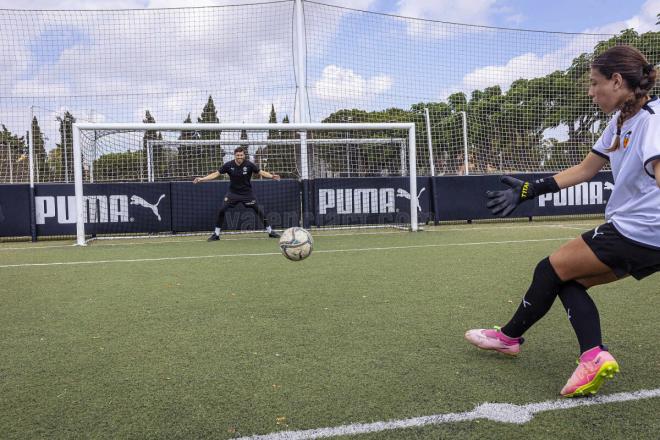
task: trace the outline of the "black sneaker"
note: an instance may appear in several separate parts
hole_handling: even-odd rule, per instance
[[[214,233],[207,239],[208,242],[220,240],[220,237]]]
[[[271,238],[280,238],[280,234],[275,231],[276,230],[271,230],[271,232],[267,235]]]

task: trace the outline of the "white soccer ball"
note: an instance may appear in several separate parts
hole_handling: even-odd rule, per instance
[[[313,239],[310,233],[305,229],[298,227],[292,227],[285,230],[280,237],[279,244],[281,250],[284,256],[290,260],[295,261],[299,261],[305,259],[312,253],[313,247]]]

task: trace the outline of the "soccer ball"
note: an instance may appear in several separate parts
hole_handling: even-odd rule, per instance
[[[305,229],[298,227],[292,227],[285,230],[282,234],[279,241],[279,245],[282,252],[285,257],[293,261],[299,261],[305,259],[312,253],[313,245],[313,240],[311,234]]]

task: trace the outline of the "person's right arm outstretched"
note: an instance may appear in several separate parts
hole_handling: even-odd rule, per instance
[[[196,177],[193,181],[194,185],[195,184],[216,179],[221,176],[219,171],[215,171],[203,177]]]
[[[565,170],[551,177],[542,179],[532,182],[525,182],[510,176],[503,176],[501,181],[510,188],[499,191],[488,191],[487,196],[489,200],[486,205],[494,215],[504,217],[510,215],[521,202],[532,199],[542,194],[553,192],[588,181],[596,175],[603,167],[607,163],[607,159],[597,154],[590,152],[581,163]]]

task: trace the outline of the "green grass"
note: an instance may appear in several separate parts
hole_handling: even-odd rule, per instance
[[[276,241],[252,237],[208,243],[198,238],[96,242],[82,249],[56,242],[0,244],[0,266],[42,263],[102,261],[106,263],[7,267],[0,267],[0,437],[25,439],[52,438],[217,439],[467,411],[484,402],[524,404],[559,399],[558,393],[575,366],[578,345],[559,303],[528,335],[521,357],[509,358],[474,349],[462,340],[465,329],[504,323],[516,307],[537,262],[569,238],[596,225],[598,221],[447,226],[420,233],[391,232],[354,235],[326,231],[315,233],[315,253],[304,262],[291,262],[277,254]],[[655,439],[660,428],[660,398],[540,413],[524,426],[483,420],[361,435],[357,439],[520,438],[581,438],[583,430],[597,438]],[[622,373],[601,390],[602,394],[660,388],[660,370],[657,313],[660,303],[657,274],[639,282],[629,279],[591,290],[600,311],[605,340],[621,365]],[[167,258],[159,261],[117,261]]]

